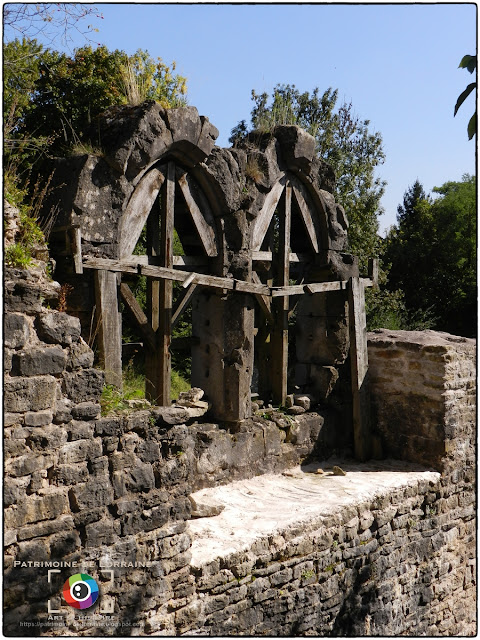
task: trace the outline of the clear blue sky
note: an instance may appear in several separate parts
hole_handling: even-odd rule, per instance
[[[178,72],[188,79],[188,102],[210,119],[221,132],[216,144],[227,147],[231,129],[242,119],[248,120],[252,106],[251,90],[270,93],[277,83],[295,84],[299,90],[338,88],[340,101],[351,101],[358,117],[370,120],[370,128],[382,133],[387,160],[377,172],[388,183],[382,203],[385,213],[380,220],[382,230],[395,222],[397,205],[402,202],[404,192],[418,178],[427,192],[449,180],[460,180],[463,173],[475,173],[475,143],[467,139],[466,127],[476,105],[473,93],[454,119],[453,112],[457,97],[474,78],[465,70],[457,69],[462,56],[476,53],[476,5],[467,3],[435,4],[344,5],[318,4],[313,5],[167,4],[96,3],[104,19],[93,21],[99,32],[93,37],[110,49],[121,49],[130,54],[141,48],[169,63],[175,59]],[[83,40],[76,40],[75,45],[85,44]]]

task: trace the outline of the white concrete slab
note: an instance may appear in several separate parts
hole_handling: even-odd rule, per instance
[[[328,462],[290,469],[280,475],[269,474],[195,492],[193,496],[196,502],[214,505],[224,505],[225,509],[217,516],[196,519],[189,522],[189,528],[193,535],[192,558],[193,566],[199,567],[217,558],[225,557],[232,553],[248,549],[258,539],[282,533],[302,525],[305,531],[322,527],[322,519],[338,512],[344,507],[356,505],[400,488],[415,485],[422,480],[437,481],[440,473],[420,470],[418,466],[398,461],[383,461],[372,464],[359,464],[328,460]],[[333,465],[338,465],[347,472],[345,476],[332,475]],[[315,473],[318,468],[324,469],[324,474]]]

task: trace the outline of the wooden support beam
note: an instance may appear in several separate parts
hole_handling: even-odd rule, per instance
[[[263,206],[254,223],[252,236],[253,240],[252,247],[253,251],[257,251],[261,248],[263,240],[267,232],[274,213],[281,196],[284,190],[286,182],[286,177],[282,176],[278,182],[273,187],[267,195]]]
[[[270,325],[274,325],[274,320],[271,307],[271,302],[270,297],[260,294],[254,294],[264,315],[267,321]],[[262,284],[260,278],[257,273],[253,270],[252,275],[253,282],[257,284]]]
[[[196,283],[191,283],[186,290],[184,294],[181,298],[177,303],[172,315],[172,330],[176,326],[178,322],[181,315],[184,311],[190,302],[194,294],[197,287]]]
[[[99,269],[120,272],[132,273],[144,275],[150,278],[159,279],[165,279],[174,281],[183,282],[188,279],[191,273],[195,274],[195,283],[198,285],[220,289],[233,290],[249,293],[270,296],[270,288],[266,285],[251,283],[231,278],[225,278],[198,273],[166,268],[153,265],[144,265],[140,261],[136,260],[137,256],[131,258],[123,261],[104,258],[85,258],[83,263],[84,268]]]
[[[272,384],[272,399],[274,403],[281,405],[285,404],[287,393],[288,351],[288,323],[289,301],[288,294],[274,300],[272,305],[275,321],[271,334]],[[277,271],[277,281],[281,287],[286,287],[289,281],[291,216],[292,188],[288,183],[285,189],[285,201],[284,216],[280,215],[279,236],[279,245]]]
[[[94,281],[98,332],[97,333],[97,344],[100,357],[100,361],[105,372],[105,379],[106,383],[122,389],[122,361],[121,357],[122,349],[121,315],[118,309],[117,282],[117,276],[113,272],[97,270],[94,274]]]
[[[178,183],[182,192],[189,211],[207,256],[214,257],[218,255],[215,230],[215,223],[213,215],[206,206],[206,203],[203,203],[203,214],[192,194],[191,178],[185,173],[178,178]]]
[[[311,212],[306,202],[304,193],[301,192],[305,189],[299,182],[293,189],[294,194],[310,241],[313,251],[318,254],[319,252],[319,248],[316,228]]]
[[[81,232],[80,225],[73,225],[70,229],[71,242],[71,246],[73,255],[74,265],[74,269],[76,274],[83,274],[82,250],[81,249]]]
[[[360,278],[354,277],[349,280],[348,292],[350,339],[350,349],[353,407],[354,453],[356,458],[361,461],[367,460],[371,454],[372,442],[370,418],[370,400],[368,378],[368,359],[364,287]]]
[[[120,292],[121,296],[133,318],[134,318],[138,327],[142,333],[148,345],[149,349],[155,350],[156,346],[156,340],[155,333],[150,325],[146,316],[130,288],[126,283],[121,283],[120,288]]]
[[[96,270],[103,270],[144,275],[149,278],[170,280],[184,283],[193,273],[196,285],[220,289],[239,291],[274,298],[294,295],[311,294],[342,290],[347,289],[348,281],[339,281],[312,283],[279,287],[271,287],[262,284],[260,280],[251,283],[231,278],[225,278],[198,273],[166,268],[154,265],[147,264],[143,256],[133,256],[129,259],[121,260],[85,257],[83,261],[83,267]],[[359,278],[365,288],[373,286],[372,280],[368,278]]]
[[[171,356],[170,349],[172,326],[173,280],[162,279],[159,283],[159,300],[160,304],[159,323],[157,335],[157,369],[155,383],[157,397],[156,402],[161,406],[171,406]],[[162,266],[168,269],[173,269],[174,216],[175,186],[175,166],[173,162],[168,162],[166,186],[161,202],[161,214],[160,255]]]
[[[347,281],[334,281],[332,282],[312,283],[282,287],[278,288],[272,288],[272,292],[271,294],[273,298],[294,295],[301,295],[305,293],[310,294],[341,290],[347,288]]]
[[[132,254],[139,237],[155,202],[165,178],[162,172],[157,169],[150,169],[140,181],[132,194],[120,221],[119,228],[119,254],[120,259],[128,257]]]
[[[173,266],[180,269],[187,267],[204,267],[208,266],[208,258],[203,256],[179,256],[173,255]],[[121,261],[123,264],[124,260],[128,265],[132,259],[135,264],[162,266],[160,263],[160,259],[158,256],[144,255],[132,255],[134,256],[129,256]]]

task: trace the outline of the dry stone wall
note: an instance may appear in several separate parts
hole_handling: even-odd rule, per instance
[[[274,412],[245,421],[234,434],[220,425],[187,421],[185,412],[160,409],[102,418],[99,402],[104,373],[92,367],[93,353],[81,338],[78,319],[52,309],[59,287],[33,272],[5,270],[4,491],[5,516],[4,631],[7,636],[70,635],[343,635],[394,634],[417,635],[467,635],[475,633],[475,510],[472,407],[472,343],[430,333],[428,347],[407,336],[383,336],[384,344],[371,342],[373,395],[384,454],[418,462],[409,480],[367,498],[360,494],[335,513],[261,537],[241,552],[224,551],[204,562],[195,549],[195,515],[208,524],[219,513],[191,500],[191,493],[266,473],[279,473],[307,460],[349,453],[340,427],[325,410],[287,418]],[[98,582],[101,595],[96,605],[82,612],[66,605],[61,595],[63,583],[74,573],[88,573]],[[399,450],[388,436],[388,429],[403,429],[406,437],[428,427],[433,459],[415,458],[412,446]],[[404,408],[421,379],[427,396],[433,395],[435,412],[411,412],[403,422],[388,407],[404,398]],[[395,386],[393,358],[380,354],[396,350],[402,363],[415,362],[403,368],[409,385]],[[401,462],[402,476],[408,475],[409,465]],[[418,461],[437,468],[426,472]]]
[[[247,549],[232,553],[222,553],[214,560],[202,562],[201,544],[208,544],[208,539],[201,539],[194,555],[195,590],[188,605],[178,611],[175,620],[181,633],[200,635],[274,635],[287,636],[310,635],[356,636],[373,635],[392,636],[471,635],[475,633],[475,538],[474,495],[464,474],[460,474],[454,483],[437,473],[420,471],[418,466],[391,465],[347,467],[347,474],[381,474],[387,469],[398,473],[396,485],[387,491],[379,485],[373,489],[374,497],[365,500],[365,486],[360,490],[348,488],[354,498],[345,506],[340,497],[336,509],[323,508],[326,514],[258,539]],[[303,491],[307,491],[307,480],[299,478]]]

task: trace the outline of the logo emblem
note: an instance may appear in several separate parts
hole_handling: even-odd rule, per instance
[[[77,573],[68,578],[63,587],[62,593],[67,604],[74,608],[83,610],[92,606],[98,598],[99,590],[97,583],[90,575]]]

